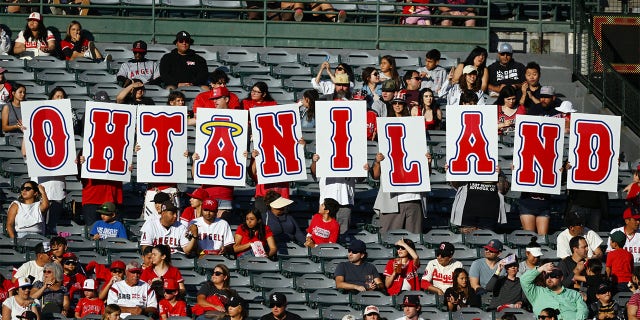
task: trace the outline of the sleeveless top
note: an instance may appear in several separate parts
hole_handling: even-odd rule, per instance
[[[12,102],[6,103],[6,107],[9,108],[8,116],[8,120],[7,124],[10,126],[16,125],[18,122],[18,120],[22,120],[21,112],[21,108],[13,105]],[[19,133],[23,132],[19,129],[15,129],[13,130],[6,132],[8,133]]]
[[[23,233],[34,233],[43,234],[43,217],[39,207],[40,205],[40,201],[30,204],[22,203],[16,200],[11,203],[18,205],[18,210],[17,214],[15,218],[15,228],[16,232]]]

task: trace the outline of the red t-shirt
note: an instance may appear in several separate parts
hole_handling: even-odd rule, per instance
[[[70,60],[73,51],[82,52],[83,52],[89,49],[89,41],[85,38],[81,40],[83,41],[76,42],[72,42],[67,40],[63,40],[60,42],[61,50],[66,60]],[[74,50],[77,48],[79,50]]]
[[[170,266],[167,271],[162,277],[168,279],[175,279],[179,283],[185,282],[179,270],[175,266]],[[149,268],[143,269],[142,273],[139,280],[146,281],[150,286],[155,278],[160,278],[160,276],[155,273],[154,268],[150,267]]]
[[[175,305],[171,305],[170,301],[166,299],[162,299],[159,303],[159,314],[162,315],[164,314],[168,317],[176,316],[185,317],[187,316],[186,311],[186,304],[184,301],[178,300]]]
[[[517,115],[522,115],[526,114],[526,109],[523,105],[519,105],[514,114],[510,115],[505,114],[502,109],[502,106],[498,106],[498,123],[503,123],[510,120],[513,121],[514,126],[515,124],[515,120]],[[502,134],[504,130],[505,131],[513,130],[515,129],[511,128],[506,130],[504,129],[500,129],[498,130],[499,134]]]
[[[188,206],[182,212],[180,216],[180,221],[185,221],[183,222],[188,223],[192,220],[197,218],[196,215],[194,207]]]
[[[338,239],[339,234],[340,226],[336,219],[332,219],[327,222],[323,220],[322,214],[318,213],[313,216],[308,228],[307,233],[311,235],[311,237],[315,244],[336,243]]]
[[[2,282],[2,286],[0,288],[0,303],[4,302],[10,295],[9,294],[9,289],[14,287],[14,283],[7,279],[6,279]]]
[[[209,99],[212,97],[212,90],[204,92],[197,95],[193,103],[193,111],[196,115],[198,108],[215,108],[215,102]],[[239,109],[240,105],[239,99],[236,94],[230,92],[228,105],[230,109]]]
[[[618,283],[626,283],[630,281],[632,277],[633,268],[634,266],[633,255],[625,249],[619,248],[614,250],[607,253],[606,267],[611,268],[611,275],[616,277]]]
[[[258,241],[257,235],[253,235],[253,236],[249,234],[249,230],[246,230],[242,224],[236,231],[236,235],[242,236],[240,243],[240,245],[246,244]],[[273,237],[273,232],[269,226],[265,225],[265,240],[269,238],[269,237]],[[267,250],[267,241],[261,241],[264,249]],[[252,249],[248,249],[236,255],[240,256]]]
[[[289,182],[278,182],[280,183],[260,184],[256,184],[255,191],[255,197],[263,197],[266,195],[267,191],[272,190],[280,194],[283,198],[289,199]]]
[[[242,105],[244,110],[248,110],[252,108],[257,107],[272,106],[277,105],[277,101],[258,101],[249,99],[245,99],[242,101]]]
[[[118,204],[122,204],[123,200],[123,183],[119,181],[114,181],[95,179],[82,179],[83,188],[82,193],[82,204],[96,204],[100,205],[106,202],[112,202]]]
[[[409,260],[409,261],[402,269],[400,275],[395,278],[391,286],[387,290],[389,295],[396,295],[400,293],[403,289],[403,285],[407,282],[410,287],[410,290],[416,291],[420,290],[420,279],[418,275],[417,268],[413,265],[413,260]],[[395,259],[390,259],[387,264],[383,273],[385,277],[393,274],[394,263]]]
[[[95,314],[99,315],[104,313],[104,302],[96,297],[93,299],[89,299],[85,297],[80,299],[75,308],[75,312],[80,314],[80,319],[90,314]]]
[[[374,136],[377,130],[377,116],[376,112],[372,110],[368,110],[366,114],[367,132],[367,140],[372,141],[375,137]]]
[[[626,198],[628,200],[635,199],[633,198],[637,197],[640,192],[640,185],[639,187],[638,183],[633,183],[630,188],[630,189]]]
[[[86,280],[86,276],[77,272],[76,274],[69,276],[71,275],[63,274],[63,284],[67,289],[69,298],[73,299],[74,294],[78,291],[81,293],[80,296],[83,297],[83,293],[82,295],[84,281]]]

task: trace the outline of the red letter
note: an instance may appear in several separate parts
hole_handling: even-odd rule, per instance
[[[516,176],[518,184],[527,185],[555,186],[557,178],[555,164],[558,157],[558,150],[556,150],[556,144],[560,137],[560,128],[556,125],[526,122],[522,122],[520,128],[521,139],[522,143],[518,152],[520,159],[520,168],[517,172]]]
[[[613,135],[610,129],[604,122],[598,121],[579,120],[575,122],[576,144],[576,149],[574,150],[576,162],[573,174],[574,182],[599,184],[603,182],[608,178],[611,171],[610,165],[614,157],[613,142]]]
[[[140,116],[141,122],[140,132],[144,135],[154,135],[153,146],[154,158],[151,169],[154,176],[170,176],[173,172],[173,166],[170,159],[170,151],[173,146],[172,135],[180,135],[184,134],[184,114],[174,114],[170,115],[163,113],[156,115],[149,112],[145,112]]]
[[[203,177],[218,177],[217,166],[217,161],[223,161],[222,177],[232,179],[239,179],[244,177],[242,167],[236,158],[237,147],[232,137],[232,126],[212,125],[210,136],[204,147],[206,151],[203,159],[197,165],[198,176]],[[212,122],[226,122],[232,124],[233,118],[226,116],[214,116]]]
[[[352,140],[348,126],[352,118],[352,114],[350,108],[333,108],[330,113],[330,120],[333,125],[333,133],[332,138],[333,148],[333,152],[330,164],[332,170],[336,171],[345,170],[350,170],[352,166],[352,157],[349,153],[350,143]]]
[[[125,151],[130,142],[127,139],[127,130],[131,125],[132,116],[129,112],[116,110],[93,109],[90,115],[90,122],[93,130],[89,139],[91,147],[90,154],[87,160],[87,170],[94,172],[107,172],[121,174],[125,174],[128,166],[125,156]]]
[[[476,174],[493,174],[495,171],[496,161],[489,157],[488,148],[489,143],[481,129],[482,120],[482,114],[478,112],[462,112],[462,132],[456,143],[457,154],[450,160],[449,169],[452,174],[467,174],[471,170],[470,165],[471,157],[475,157],[475,170]]]
[[[256,128],[262,138],[260,139],[261,143],[257,148],[263,156],[261,167],[264,176],[276,176],[284,174],[292,174],[301,172],[303,167],[302,160],[298,158],[297,149],[298,143],[295,137],[294,126],[296,123],[295,113],[288,111],[275,114],[261,114],[256,117]]]
[[[421,169],[418,161],[412,161],[407,164],[407,153],[405,147],[406,130],[404,124],[389,124],[384,128],[389,140],[389,152],[388,156],[390,160],[390,184],[395,185],[417,185],[421,184]],[[404,166],[406,162],[407,167]]]
[[[67,145],[71,135],[67,131],[63,115],[56,109],[49,106],[44,106],[38,108],[34,111],[30,120],[32,129],[30,138],[32,142],[32,147],[34,159],[38,165],[47,170],[54,170],[62,167],[66,162],[68,152]]]

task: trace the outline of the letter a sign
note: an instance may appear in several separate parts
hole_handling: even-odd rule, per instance
[[[571,167],[567,177],[567,188],[572,189],[611,192],[617,192],[618,169],[619,145],[621,120],[619,116],[573,113],[571,116],[569,152],[568,156]]]
[[[498,175],[495,168],[498,163],[497,113],[497,105],[478,106],[461,105],[447,107],[446,156],[448,167],[447,174],[447,181],[497,181]]]

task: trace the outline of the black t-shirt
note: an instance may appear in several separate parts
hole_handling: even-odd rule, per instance
[[[463,225],[473,225],[473,222],[468,224],[464,221],[475,221],[471,218],[495,218],[496,222],[498,219],[500,208],[500,200],[498,194],[496,182],[469,182],[467,186],[467,195],[464,207],[463,219],[462,221]]]
[[[288,311],[285,311],[286,315],[284,319],[289,320],[301,320],[302,318],[296,314]],[[260,318],[260,320],[279,320],[274,317],[273,313],[268,313]]]
[[[488,67],[489,77],[489,84],[494,85],[500,85],[504,84],[508,85],[519,84],[523,83],[525,80],[525,69],[524,65],[518,62],[511,60],[507,65],[503,66],[497,61],[492,64]]]

